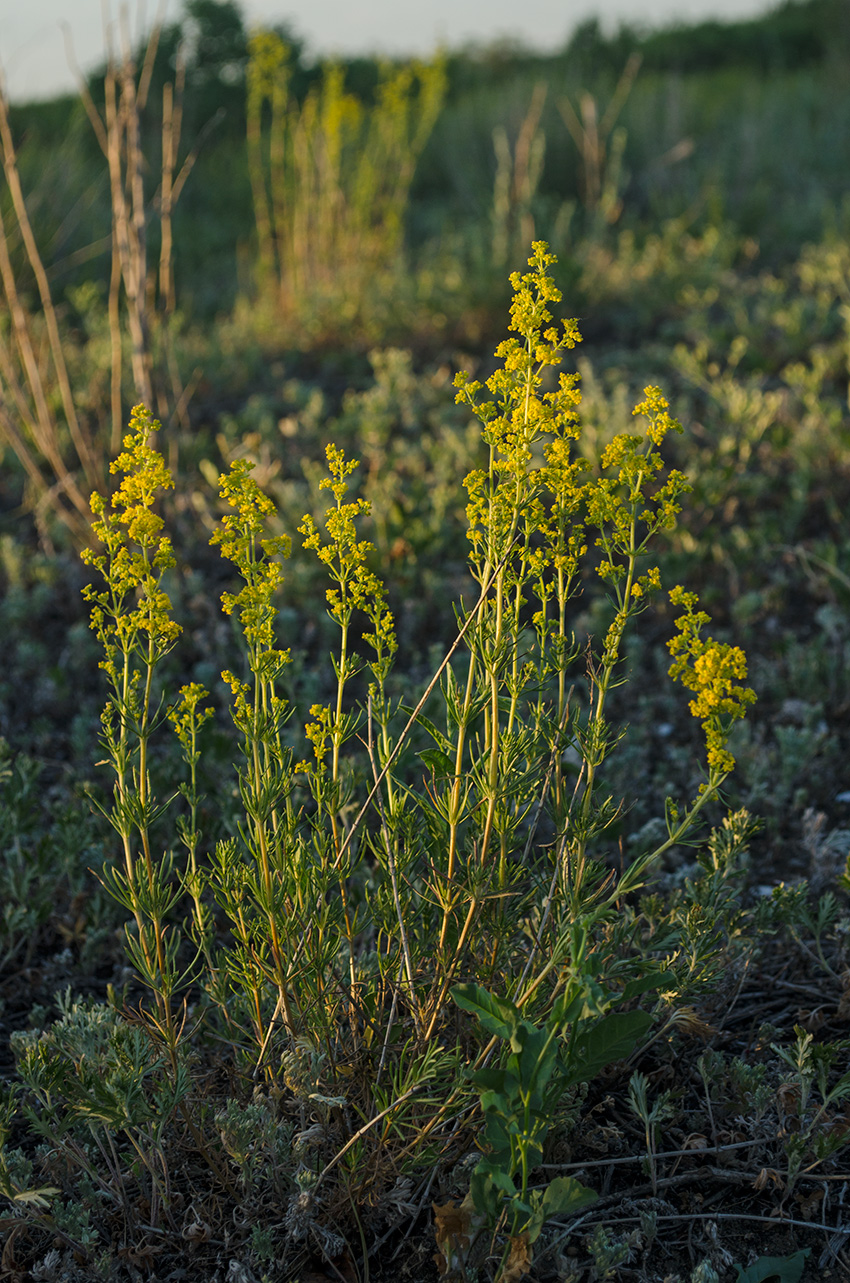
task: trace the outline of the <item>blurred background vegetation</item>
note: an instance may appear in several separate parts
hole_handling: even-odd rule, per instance
[[[504,328],[510,271],[523,267],[533,238],[546,238],[557,255],[564,314],[580,317],[584,449],[592,459],[625,427],[646,383],[661,383],[686,431],[670,452],[695,487],[665,570],[703,592],[720,633],[748,646],[761,703],[741,735],[738,799],[768,819],[763,857],[805,868],[804,815],[824,816],[823,833],[850,828],[850,417],[850,11],[843,0],[790,0],[760,19],[608,35],[592,20],[550,57],[507,45],[447,51],[425,66],[359,58],[331,66],[310,63],[292,30],[250,31],[232,0],[187,0],[181,20],[160,31],[149,48],[114,57],[77,97],[6,107],[0,321],[0,632],[0,735],[69,779],[94,772],[99,681],[80,594],[87,491],[108,484],[107,466],[132,405],[144,395],[163,422],[161,446],[179,481],[166,515],[181,561],[171,589],[186,632],[180,674],[215,686],[235,647],[217,604],[224,572],[205,544],[217,516],[215,477],[233,458],[250,455],[290,534],[306,511],[320,511],[319,462],[330,438],[361,459],[360,493],[374,505],[368,532],[389,585],[408,676],[416,679],[455,625],[449,604],[466,585],[463,477],[476,460],[478,434],[454,400],[452,376],[460,367],[486,377]],[[679,783],[671,743],[687,736],[687,716],[656,681],[671,623],[662,605],[645,619],[631,662],[647,673],[643,709],[622,711],[647,729],[621,771],[640,826]],[[314,658],[326,649],[321,584],[295,552],[281,606],[281,642],[295,645],[301,693],[309,704]],[[598,631],[606,603],[584,599],[575,620],[579,632]]]
[[[472,267],[492,278],[493,220],[530,209],[536,234],[549,236],[567,261],[583,236],[605,225],[643,237],[669,218],[685,219],[691,228],[728,224],[740,235],[758,237],[761,261],[773,264],[795,256],[801,242],[840,226],[848,165],[847,67],[850,56],[850,17],[843,0],[791,0],[763,18],[733,23],[708,22],[642,34],[626,28],[606,37],[595,19],[581,24],[564,50],[544,57],[505,44],[444,54],[445,91],[436,125],[418,156],[403,218],[407,271],[433,260],[436,246],[451,254],[466,278],[447,320],[457,324],[476,282],[467,276]],[[234,0],[187,0],[183,20],[161,31],[142,128],[151,174],[158,176],[163,88],[184,60],[183,137],[187,152],[200,143],[193,175],[175,213],[175,255],[180,308],[195,320],[219,318],[256,285],[257,222],[251,184],[251,147],[245,143],[263,53],[251,60],[251,35]],[[10,108],[30,210],[52,282],[60,295],[109,278],[110,189],[98,145],[78,96]],[[381,86],[403,67],[360,57],[335,66],[338,93],[366,114],[381,100]],[[302,108],[326,81],[327,66],[306,63],[299,39],[281,26],[290,107]],[[104,75],[92,77],[91,92],[102,102]],[[587,127],[582,147],[573,137],[579,124]],[[346,140],[357,147],[363,138],[350,128]],[[525,248],[511,246],[512,260]]]

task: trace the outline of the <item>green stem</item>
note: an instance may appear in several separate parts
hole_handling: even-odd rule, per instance
[[[448,929],[454,901],[453,888],[460,825],[461,789],[468,717],[473,694],[476,659],[475,651],[470,647],[466,688],[458,726],[453,779],[449,813],[449,839],[444,898],[443,917],[439,939],[438,952],[442,955],[445,948]]]

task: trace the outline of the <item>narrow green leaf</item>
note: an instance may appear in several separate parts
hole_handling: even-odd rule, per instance
[[[417,715],[417,722],[425,728],[433,738],[439,749],[446,752],[452,748],[452,744],[445,734],[439,730],[437,726],[421,712]],[[414,711],[412,707],[403,704],[399,706],[400,713],[409,717]]]
[[[648,992],[657,990],[666,984],[673,983],[675,978],[671,972],[665,971],[653,972],[628,982],[624,988],[622,995],[622,1000],[627,1001]]]

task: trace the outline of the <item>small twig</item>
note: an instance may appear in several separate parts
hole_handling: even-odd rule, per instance
[[[410,1217],[408,1227],[399,1245],[390,1260],[394,1261],[399,1253],[407,1242],[409,1238],[417,1219],[429,1197],[431,1189],[437,1174],[438,1168],[435,1166],[432,1170],[427,1181],[426,1185],[415,1212]],[[376,1247],[373,1252],[378,1249]]]
[[[564,1171],[598,1167],[605,1167],[642,1162],[645,1157],[644,1153],[621,1157],[563,1164],[540,1164],[540,1170]],[[723,1153],[746,1148],[752,1148],[756,1141],[742,1141],[719,1146],[704,1147],[661,1152],[655,1155],[656,1159],[680,1158]]]
[[[283,1005],[283,996],[279,994],[274,1011],[268,1025],[267,1029],[252,1076],[255,1081],[257,1079],[267,1047],[273,1032],[276,1021],[281,1012]]]
[[[706,1171],[715,1176],[720,1176],[734,1184],[750,1184],[755,1178],[753,1173],[738,1173],[733,1169],[728,1171],[723,1169],[708,1168],[694,1171],[684,1172],[666,1177],[659,1177],[654,1181],[629,1189],[628,1196],[632,1201],[649,1197],[655,1199],[660,1191],[685,1186],[705,1179]],[[536,1189],[542,1193],[546,1187],[530,1187],[530,1191]],[[614,1199],[620,1198],[621,1194],[615,1193],[607,1197]]]
[[[347,1283],[346,1275],[343,1275],[329,1255],[326,1247],[316,1226],[312,1224],[309,1227],[316,1242],[324,1262],[333,1271],[334,1275],[344,1283]],[[352,1260],[350,1248],[346,1240],[346,1246],[349,1260]]]
[[[439,1169],[435,1164],[425,1182],[424,1180],[419,1188],[423,1191],[419,1197],[415,1210],[407,1215],[408,1227],[401,1241],[389,1261],[393,1262],[409,1238],[415,1224],[429,1197],[431,1189]],[[401,1217],[386,1231],[382,1237],[373,1244],[370,1250],[370,1256],[373,1256],[398,1229],[404,1223],[405,1217]],[[457,1132],[461,1124],[461,1116],[454,1120],[452,1127],[452,1133]]]
[[[822,1002],[824,997],[823,990],[802,984],[798,984],[780,979],[774,979],[772,982],[776,987],[785,989]],[[810,954],[813,960],[817,961],[814,956]]]
[[[701,1221],[746,1221],[769,1225],[775,1228],[788,1226],[809,1230],[817,1230],[830,1234],[842,1234],[847,1232],[840,1226],[831,1226],[815,1222],[808,1222],[791,1218],[766,1216],[749,1213],[721,1212],[711,1213],[691,1212],[686,1214],[668,1213],[656,1213],[657,1221],[682,1221],[686,1222]],[[610,1225],[632,1223],[641,1219],[638,1215],[605,1218],[596,1223]]]
[[[393,991],[393,998],[380,1058],[375,1078],[375,1089],[379,1085],[385,1064],[389,1041],[394,1024],[400,986],[400,978],[394,986]]]
[[[836,579],[846,588],[850,589],[850,577],[821,557],[808,550],[801,544],[795,545],[774,545],[774,550],[796,557],[802,564],[805,569],[809,570],[809,564],[815,565],[827,574],[832,576]]]
[[[185,425],[188,421],[186,414],[186,409],[189,401],[194,394],[203,373],[202,367],[198,366],[193,372],[188,382],[177,395],[178,383],[177,378],[173,378],[173,390],[177,398],[174,410],[168,422],[169,427],[176,423],[181,423]]]
[[[745,961],[740,979],[730,1003],[726,1007],[722,1017],[717,1026],[718,1031],[723,1029],[740,997],[746,980],[752,959],[752,953]]]
[[[445,1120],[446,1115],[451,1105],[455,1103],[461,1094],[461,1087],[455,1087],[445,1101],[434,1114],[429,1122],[425,1124],[416,1137],[414,1144],[418,1145]],[[479,1108],[479,1100],[475,1099],[462,1108],[453,1120],[455,1127],[458,1126],[463,1115],[473,1112]],[[408,1145],[397,1156],[398,1161],[406,1157],[412,1146]]]

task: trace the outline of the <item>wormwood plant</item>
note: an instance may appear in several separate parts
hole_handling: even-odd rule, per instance
[[[479,1224],[510,1235],[501,1276],[521,1278],[546,1218],[581,1207],[588,1192],[568,1180],[535,1191],[530,1184],[561,1100],[633,1048],[653,1019],[635,1003],[659,990],[668,1001],[711,976],[723,877],[709,860],[705,915],[672,912],[646,945],[635,896],[659,856],[688,837],[734,765],[728,735],[753,699],[741,650],[702,636],[707,617],[682,587],[669,594],[681,611],[671,643],[671,674],[688,688],[708,746],[704,783],[690,802],[667,802],[665,839],[615,875],[611,829],[624,808],[605,792],[605,764],[624,733],[609,721],[610,693],[625,682],[626,631],[661,587],[651,541],[673,527],[688,481],[663,463],[663,439],[679,428],[657,388],[634,409],[642,430],[615,436],[595,473],[574,448],[580,434],[577,375],[551,373],[580,338],[575,321],[556,327],[549,310],[560,298],[548,272],[555,258],[538,242],[524,274],[513,275],[512,337],[498,347],[499,368],[484,386],[459,374],[456,393],[482,423],[482,463],[465,478],[472,594],[457,605],[458,637],[414,707],[394,672],[397,644],[387,593],[359,527],[370,506],[350,491],[357,462],[329,444],[326,511],[305,515],[298,533],[328,573],[327,608],[338,637],[329,699],[302,713],[284,694],[290,655],[277,642],[275,601],[290,540],[268,531],[274,510],[242,458],[219,480],[223,515],[212,539],[242,581],[221,600],[245,637],[243,670],[223,672],[241,756],[237,776],[243,814],[232,835],[207,852],[199,826],[198,764],[206,691],[192,683],[166,711],[156,692],[158,666],[178,639],[164,583],[175,558],[153,504],[171,479],[150,438],[157,426],[140,406],[113,470],[123,477],[112,499],[92,498],[101,551],[85,554],[106,585],[87,590],[110,693],[101,724],[115,783],[108,814],[121,846],[106,883],[130,915],[126,952],[152,997],[136,1045],[117,1032],[108,1045],[154,1083],[137,1120],[97,1113],[133,1147],[166,1216],[169,1204],[156,1100],[182,1119],[213,1180],[237,1196],[226,1165],[236,1161],[247,1200],[253,1171],[272,1170],[288,1239],[330,1252],[340,1225],[355,1223],[409,1173],[461,1156],[479,1095],[486,1122],[470,1196]],[[231,1050],[237,1068],[255,1087],[269,1154],[253,1157],[240,1137],[238,1100],[224,1102],[210,1135],[210,1112],[194,1096],[175,998],[190,983],[206,993],[193,1025]],[[178,836],[185,856],[158,852],[153,832],[166,811],[151,785],[150,753],[168,713],[188,764]],[[575,600],[594,577],[608,592],[611,619],[603,638],[583,646],[571,630]],[[47,1042],[32,1042],[26,1069],[33,1092],[43,1090]],[[730,854],[746,841],[747,820],[738,815],[712,841]],[[277,1108],[297,1114],[300,1128],[289,1151]],[[61,1092],[79,1118],[89,1079]],[[83,1147],[73,1162],[95,1162]]]

